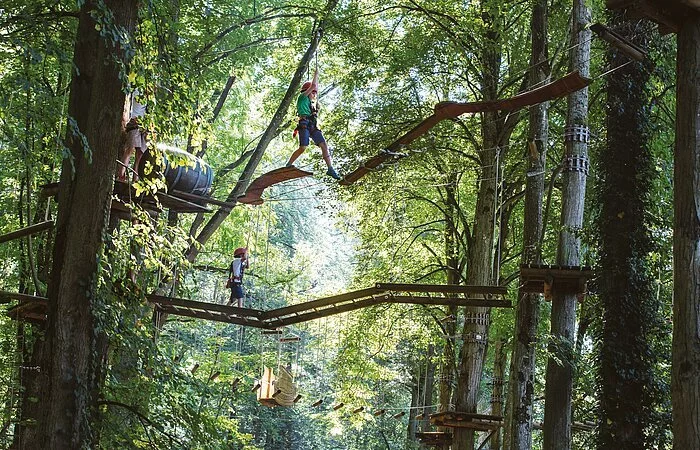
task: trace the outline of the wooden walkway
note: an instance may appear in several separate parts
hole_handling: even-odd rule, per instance
[[[505,299],[507,288],[497,286],[473,286],[378,283],[372,287],[270,310],[262,310],[229,306],[185,299],[151,295],[145,296],[157,312],[235,324],[265,329],[274,329],[381,304],[417,304],[433,306],[445,305],[464,306],[499,307],[511,308],[511,302]],[[0,291],[0,299],[19,300],[19,304],[9,309],[7,314],[16,319],[45,320],[47,307],[47,299],[43,297],[27,296]]]

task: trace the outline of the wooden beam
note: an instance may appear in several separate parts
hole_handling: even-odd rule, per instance
[[[311,301],[271,310],[264,312],[261,317],[263,320],[296,314],[306,311],[325,307],[336,304],[383,293],[385,290],[374,288],[369,288],[327,297]]]
[[[163,306],[169,306],[182,307],[190,309],[206,311],[213,311],[229,315],[234,315],[242,317],[251,317],[259,320],[263,314],[262,310],[246,308],[241,308],[219,304],[196,301],[187,299],[167,297],[153,294],[150,294],[145,296],[149,302]]]
[[[489,286],[467,285],[449,285],[427,284],[410,284],[388,283],[376,283],[375,287],[381,290],[399,292],[427,292],[450,293],[479,294],[505,295],[507,292],[507,287],[503,286]]]
[[[287,326],[333,315],[351,311],[386,302],[387,296],[383,295],[379,297],[371,298],[326,308],[326,309],[309,312],[288,317],[268,317],[265,322],[272,327]]]
[[[213,212],[210,208],[190,202],[184,199],[159,191],[156,194],[162,203],[162,204],[171,209],[173,209],[179,212]]]
[[[436,297],[414,296],[405,296],[391,295],[387,302],[392,303],[418,304],[427,305],[441,305],[464,306],[487,307],[495,307],[512,308],[511,302],[507,300],[503,300],[476,298],[448,297]]]
[[[162,312],[174,315],[189,317],[215,321],[253,327],[260,328],[269,328],[266,324],[256,320],[247,319],[235,316],[229,316],[223,313],[214,314],[214,313],[189,309],[170,305],[165,305],[161,306],[157,306],[157,309]]]
[[[17,293],[5,291],[0,291],[0,303],[7,303],[12,300],[18,300],[28,302],[42,302],[40,301],[47,302],[48,298],[44,297],[27,294]]]
[[[35,234],[40,232],[45,231],[53,227],[54,222],[50,220],[48,221],[40,222],[36,224],[22,228],[17,230],[0,236],[0,243],[6,242],[23,237]]]

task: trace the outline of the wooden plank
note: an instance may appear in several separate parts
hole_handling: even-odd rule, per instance
[[[209,311],[213,311],[230,315],[234,315],[242,317],[251,317],[256,319],[260,319],[264,312],[261,310],[246,308],[241,308],[219,304],[209,303],[186,299],[168,297],[152,294],[146,295],[148,302],[164,306],[171,306],[182,307],[195,310]]]
[[[479,307],[493,307],[512,308],[512,303],[507,300],[503,300],[476,298],[450,297],[436,297],[414,296],[406,296],[390,295],[388,302],[393,303],[411,304],[434,305],[470,306]]]
[[[503,286],[490,286],[468,285],[449,285],[427,284],[410,284],[388,283],[376,283],[375,287],[382,290],[398,292],[424,292],[453,293],[476,294],[484,294],[503,295],[507,294],[507,287]]]
[[[590,84],[592,80],[588,78],[581,76],[579,72],[574,71],[559,79],[538,88],[527,91],[510,98],[498,100],[462,103],[454,102],[444,102],[438,103],[435,107],[435,114],[443,119],[454,118],[466,113],[493,112],[507,110],[515,110],[563,97],[584,88]]]
[[[376,288],[368,288],[337,295],[322,298],[311,301],[271,310],[264,312],[261,317],[264,320],[271,318],[277,318],[294,314],[339,303],[343,303],[352,300],[367,297],[373,295],[379,295],[385,290]]]
[[[321,310],[310,312],[289,317],[271,317],[265,321],[272,327],[288,326],[294,324],[301,323],[312,320],[364,308],[386,302],[387,297],[383,295],[375,298],[366,299],[331,307]]]
[[[265,189],[273,185],[294,179],[301,178],[313,175],[313,172],[305,171],[293,166],[275,169],[264,174],[252,181],[245,193],[236,200],[240,203],[258,205],[263,203],[262,196]]]
[[[36,224],[22,228],[17,230],[0,236],[0,243],[6,242],[23,237],[28,236],[42,232],[47,230],[53,227],[54,222],[50,220],[42,222]]]
[[[395,154],[426,133],[441,121],[458,117],[460,114],[492,111],[513,110],[565,96],[590,84],[591,80],[582,76],[577,72],[572,72],[564,77],[546,85],[520,94],[508,99],[489,101],[464,103],[452,102],[441,102],[436,105],[433,114],[421,122],[408,132],[396,140],[379,153],[361,164],[358,168],[347,174],[339,183],[344,186],[351,185],[370,172],[378,167],[389,159],[391,154]]]
[[[158,191],[156,194],[163,205],[169,208],[178,212],[212,212],[212,210],[205,206],[199,205],[163,192]]]
[[[167,305],[159,306],[156,308],[162,312],[174,315],[203,319],[221,322],[260,328],[269,328],[266,324],[259,321],[247,319],[235,316],[228,316],[222,313],[214,314],[208,311],[208,315],[203,312],[175,306]]]
[[[25,302],[46,302],[49,300],[45,297],[37,296],[33,295],[4,291],[0,291],[0,303],[7,303],[12,300],[19,300]]]

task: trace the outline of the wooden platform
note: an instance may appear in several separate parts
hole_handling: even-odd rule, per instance
[[[428,446],[443,446],[452,444],[453,437],[452,433],[444,432],[416,432],[415,435],[416,440],[422,444]]]
[[[159,214],[162,210],[161,206],[180,213],[204,213],[213,211],[206,204],[226,205],[232,207],[232,205],[207,197],[175,191],[168,193],[160,191],[154,194],[144,194],[138,195],[134,187],[124,182],[116,180],[114,185],[113,194],[118,198],[112,201],[112,213],[123,219],[130,219],[131,209],[126,205],[132,202],[139,205],[150,214]],[[58,192],[58,183],[50,183],[41,186],[42,195],[49,197],[56,196]]]
[[[645,18],[654,22],[659,25],[660,34],[677,33],[686,19],[689,17],[700,14],[700,2],[696,0],[606,0],[606,8],[613,10],[624,9],[628,17],[633,18]]]
[[[587,290],[587,282],[593,275],[592,269],[588,266],[567,266],[545,265],[521,265],[520,270],[520,288],[522,292],[543,293],[546,299],[550,299],[553,291],[564,293],[574,293],[581,296],[585,294]]]
[[[265,329],[274,329],[380,304],[418,304],[432,306],[446,305],[463,306],[498,307],[510,308],[513,304],[504,298],[507,292],[506,287],[494,286],[473,286],[383,283],[378,283],[373,287],[354,291],[266,311],[247,308],[240,308],[212,303],[153,295],[146,296],[147,300],[154,305],[155,311],[182,316],[229,323]],[[31,301],[43,305],[45,320],[46,298],[37,297]],[[25,316],[17,313],[14,318],[22,320]]]
[[[388,146],[378,154],[365,161],[356,169],[348,174],[340,181],[340,185],[351,185],[370,172],[379,169],[381,165],[386,163],[393,155],[404,155],[400,152],[413,141],[425,134],[436,125],[443,120],[455,118],[462,114],[493,111],[514,110],[562,97],[579,90],[590,84],[591,80],[582,76],[577,72],[572,72],[564,77],[541,87],[528,91],[507,99],[488,101],[463,103],[453,102],[442,102],[435,105],[434,113]]]
[[[495,430],[503,426],[503,417],[484,414],[469,413],[453,411],[446,411],[430,415],[430,421],[433,425],[452,428],[466,428],[481,431],[486,431]]]
[[[312,172],[305,171],[293,166],[275,169],[262,175],[251,182],[244,195],[240,196],[237,201],[240,203],[259,205],[263,203],[262,195],[265,189],[273,185],[294,179],[301,178],[313,175]]]
[[[7,315],[13,319],[36,323],[41,323],[46,321],[47,313],[47,298],[32,295],[0,291],[0,303],[8,303],[16,299],[19,303],[7,310]]]

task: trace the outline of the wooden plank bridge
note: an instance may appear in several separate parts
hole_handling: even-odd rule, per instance
[[[235,324],[265,329],[274,329],[381,304],[417,304],[429,306],[451,305],[456,306],[501,307],[509,308],[513,306],[505,297],[507,291],[506,287],[494,286],[471,286],[419,284],[377,283],[372,287],[269,310],[241,308],[219,304],[147,294],[146,299],[152,304],[155,312]],[[13,299],[20,302],[8,310],[10,317],[20,320],[40,321],[45,320],[47,311],[47,298],[6,292],[0,292],[0,303],[7,303]]]

